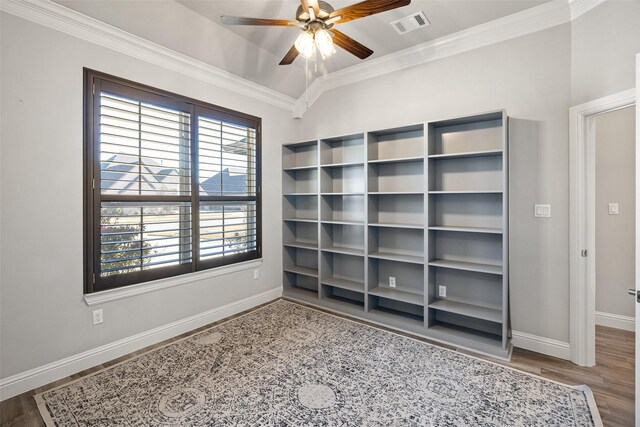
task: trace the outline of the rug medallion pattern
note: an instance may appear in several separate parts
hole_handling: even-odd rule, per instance
[[[60,426],[596,426],[585,390],[562,385],[391,333],[280,300],[248,314],[76,381],[38,395],[36,399],[47,424]]]

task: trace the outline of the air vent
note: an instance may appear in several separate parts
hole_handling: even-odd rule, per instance
[[[391,22],[392,27],[400,34],[404,34],[421,28],[426,26],[430,24],[430,23],[422,11],[420,11],[402,19]]]

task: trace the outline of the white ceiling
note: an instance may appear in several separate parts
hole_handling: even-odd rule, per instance
[[[410,5],[336,26],[336,28],[373,50],[374,54],[367,59],[373,59],[487,22],[542,4],[549,0],[413,0]],[[296,0],[175,0],[197,13],[217,23],[221,15],[243,16],[264,18],[295,19],[295,12],[300,2]],[[227,28],[247,40],[265,49],[281,59],[292,45],[300,30],[296,28],[279,27],[228,26]],[[418,11],[423,11],[431,24],[425,28],[399,36],[389,23]],[[332,72],[361,62],[361,60],[338,48],[338,53],[323,62],[321,71]],[[359,0],[329,0],[330,5],[337,9],[356,3]],[[295,63],[302,63],[302,59],[298,58]]]
[[[232,15],[265,18],[293,19],[300,0],[52,0],[71,9],[178,52],[297,99],[304,91],[304,62],[300,57],[290,66],[279,66],[278,62],[291,47],[300,30],[287,27],[222,26],[219,19],[221,15]],[[374,54],[365,61],[383,56],[546,3],[551,0],[413,0],[409,6],[338,25],[338,29],[373,50]],[[363,62],[339,47],[335,56],[319,62],[312,78],[348,67]],[[391,26],[390,22],[422,10],[432,25],[400,36]],[[356,3],[359,0],[331,0],[330,4],[336,9]]]

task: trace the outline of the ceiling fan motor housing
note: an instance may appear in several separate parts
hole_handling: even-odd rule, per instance
[[[320,21],[322,27],[328,29],[332,27],[333,23],[327,25],[324,21],[329,18],[330,14],[335,10],[329,3],[322,1],[318,1],[320,11],[316,18],[315,22]],[[309,11],[303,10],[302,6],[298,6],[296,13],[296,19],[305,25],[309,25],[310,16]]]

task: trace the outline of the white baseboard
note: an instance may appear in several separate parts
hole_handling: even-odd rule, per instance
[[[516,331],[512,331],[512,344],[516,347],[540,353],[567,360],[570,360],[570,347],[569,343],[547,338]]]
[[[595,317],[595,321],[596,325],[604,326],[629,331],[635,331],[635,317],[625,316],[610,313],[600,312],[596,312]]]
[[[0,402],[17,395],[42,386],[146,347],[214,322],[218,321],[278,298],[282,296],[282,288],[278,287],[268,291],[183,319],[81,353],[0,380]]]

